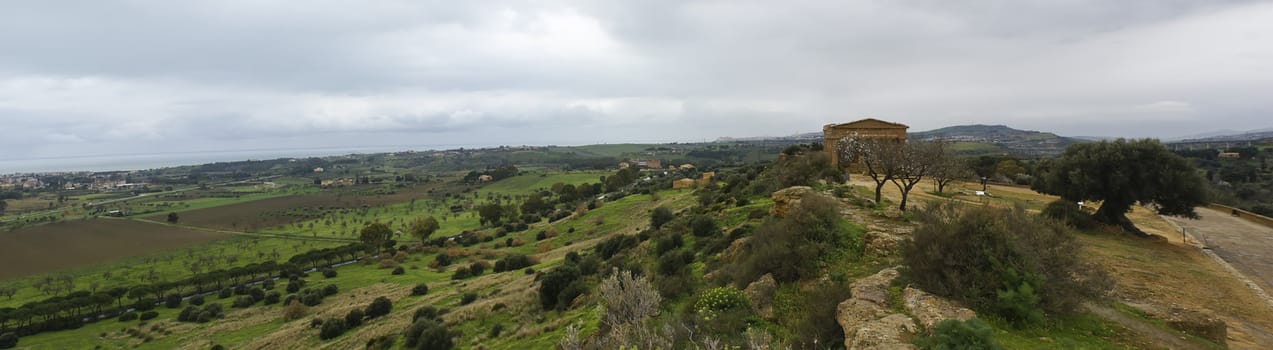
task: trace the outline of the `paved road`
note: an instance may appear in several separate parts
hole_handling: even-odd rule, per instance
[[[1197,210],[1202,219],[1192,220],[1169,217],[1169,219],[1189,231],[1195,238],[1203,240],[1205,245],[1231,265],[1263,288],[1266,292],[1273,293],[1273,229],[1233,216],[1227,213],[1200,206]]]

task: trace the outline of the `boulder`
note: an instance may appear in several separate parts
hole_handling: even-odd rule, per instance
[[[976,312],[958,305],[953,302],[917,289],[907,287],[903,292],[904,309],[919,321],[920,326],[930,332],[936,324],[943,320],[949,319],[968,320],[976,316]]]
[[[874,275],[863,278],[853,282],[850,287],[853,299],[860,299],[869,301],[882,306],[888,305],[889,301],[889,294],[888,289],[891,282],[898,277],[899,274],[896,268],[889,268],[880,271]]]
[[[881,305],[869,301],[853,298],[851,298],[837,305],[837,310],[836,319],[842,328],[845,335],[845,346],[848,348],[853,341],[857,331],[864,325],[868,323],[888,315],[889,311]]]
[[[790,209],[795,207],[799,204],[801,199],[805,196],[815,192],[811,187],[805,186],[795,186],[776,191],[771,195],[774,203],[771,212],[774,216],[781,218],[785,216]]]
[[[846,337],[846,347],[851,350],[864,349],[918,349],[909,341],[916,332],[917,328],[913,320],[908,316],[900,314],[892,314],[865,324],[858,328],[850,343]]]
[[[771,274],[765,274],[764,276],[748,285],[744,290],[745,294],[751,302],[754,312],[765,320],[775,320],[772,302],[777,286],[776,281]]]

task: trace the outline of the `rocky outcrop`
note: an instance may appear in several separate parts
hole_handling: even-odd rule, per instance
[[[851,350],[856,349],[914,349],[909,340],[916,328],[915,324],[908,316],[890,312],[888,286],[898,275],[896,268],[889,268],[871,276],[860,279],[850,285],[852,297],[837,306],[837,321],[845,332],[845,347]]]
[[[907,287],[903,292],[903,302],[905,310],[919,321],[920,326],[927,331],[931,331],[938,322],[948,319],[968,320],[976,316],[975,312],[945,299],[914,288]]]
[[[776,280],[769,274],[765,274],[764,276],[748,285],[744,290],[745,294],[752,303],[753,310],[759,316],[767,320],[775,320],[772,302],[777,286]]]
[[[770,213],[777,217],[784,217],[791,209],[797,207],[804,196],[816,193],[811,187],[805,186],[794,186],[776,191],[772,194],[773,206]]]
[[[918,348],[906,340],[917,332],[915,322],[905,315],[899,314],[892,314],[867,323],[858,329],[851,343],[846,342],[846,348],[851,349],[886,349],[890,350],[913,349]]]
[[[905,242],[909,238],[883,231],[869,231],[863,236],[864,248],[864,255],[869,258],[876,258],[899,255]]]

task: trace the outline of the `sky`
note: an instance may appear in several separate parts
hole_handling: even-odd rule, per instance
[[[1000,124],[1073,136],[1175,137],[1223,129],[1243,130],[1273,128],[1273,2],[1262,1],[1129,0],[1007,1],[884,0],[876,1],[632,1],[222,0],[218,1],[18,0],[0,4],[0,143],[0,161],[123,154],[315,148],[377,148],[407,146],[558,145],[633,142],[705,141],[724,136],[777,136],[819,131],[822,125],[872,117],[908,124],[915,131],[965,124]]]

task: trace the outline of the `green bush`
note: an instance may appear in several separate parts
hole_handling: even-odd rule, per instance
[[[656,229],[661,228],[665,224],[673,220],[675,216],[671,209],[665,206],[661,206],[654,209],[651,215],[651,227]]]
[[[239,296],[234,299],[232,306],[236,308],[244,308],[249,307],[255,304],[256,300],[250,296],[243,295],[245,296]]]
[[[540,282],[539,294],[541,305],[544,310],[551,310],[556,308],[561,292],[574,283],[581,277],[580,273],[577,267],[572,264],[564,264],[542,275]]]
[[[360,326],[365,315],[363,311],[356,308],[349,311],[345,317],[345,323],[348,328],[354,328]]]
[[[135,312],[130,311],[120,314],[118,317],[118,321],[123,322],[125,322],[135,320],[138,318],[138,314]]]
[[[153,319],[157,317],[158,317],[159,313],[156,311],[151,310],[153,311],[147,311],[142,313],[137,317],[141,321],[145,321]]]
[[[173,309],[180,307],[182,303],[182,297],[178,294],[168,294],[165,298],[164,304],[166,308]]]
[[[416,296],[425,295],[427,294],[429,289],[427,285],[422,283],[423,284],[418,284],[416,285],[412,288],[411,295]]]
[[[1108,278],[1099,270],[1080,261],[1077,252],[1079,247],[1066,228],[1059,223],[1026,213],[1023,208],[1001,209],[986,207],[963,207],[953,203],[937,203],[915,213],[920,224],[903,256],[910,280],[924,290],[954,299],[982,312],[995,313],[1018,325],[1035,324],[1043,320],[1043,312],[1072,313],[1082,300],[1099,295],[1109,288]]]
[[[731,280],[740,288],[770,272],[778,282],[790,282],[817,276],[820,272],[821,258],[838,254],[848,254],[852,256],[860,256],[863,247],[861,234],[850,228],[839,214],[839,204],[835,200],[820,196],[809,196],[801,201],[799,206],[791,209],[785,218],[771,219],[755,230],[748,245],[749,251],[737,261],[723,265],[721,276]]]
[[[205,302],[205,297],[202,295],[195,295],[190,298],[188,302],[192,305],[198,306],[202,306]]]
[[[750,307],[750,302],[745,294],[740,290],[731,286],[726,286],[706,290],[701,294],[699,298],[694,304],[695,312],[706,319],[710,319],[715,316],[718,312]]]
[[[478,299],[478,295],[475,293],[469,292],[471,293],[465,293],[462,297],[460,301],[460,305],[466,305],[470,304]]]
[[[8,349],[16,347],[19,341],[19,337],[14,333],[10,332],[6,332],[0,335],[0,349]]]
[[[376,298],[366,309],[366,316],[369,318],[375,318],[389,314],[392,310],[392,302],[387,298],[382,296]]]
[[[691,230],[694,236],[699,237],[704,237],[717,235],[721,232],[715,221],[709,217],[701,215],[694,217],[691,222]]]
[[[407,348],[434,350],[448,350],[454,347],[452,340],[453,334],[446,328],[445,324],[432,319],[420,319],[412,324],[407,330],[405,336],[405,344]]]
[[[1097,221],[1089,214],[1082,211],[1075,202],[1063,199],[1059,199],[1048,204],[1042,211],[1043,216],[1060,221],[1080,230],[1090,230],[1098,227]]]
[[[994,339],[994,330],[986,323],[978,318],[974,318],[966,321],[950,319],[939,322],[934,328],[932,334],[915,340],[916,345],[925,350],[958,350],[973,349],[996,350],[1003,349]]]
[[[331,318],[323,321],[320,332],[320,339],[326,340],[338,337],[346,331],[345,323],[343,319],[337,318]]]
[[[271,305],[279,303],[281,296],[281,294],[276,291],[272,291],[264,295],[263,302],[266,305]]]

